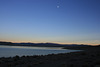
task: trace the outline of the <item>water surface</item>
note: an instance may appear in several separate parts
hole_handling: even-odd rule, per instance
[[[28,54],[28,56],[37,55],[42,55],[53,54],[64,53],[75,52],[80,50],[74,50],[62,49],[62,47],[34,47],[20,46],[1,46],[0,44],[0,57],[12,57],[18,55],[19,56],[23,56],[23,55],[27,56]]]

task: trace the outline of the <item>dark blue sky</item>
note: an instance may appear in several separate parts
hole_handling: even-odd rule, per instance
[[[0,40],[3,41],[21,42],[47,42],[64,43],[68,43],[89,44],[100,44],[100,0],[0,0]],[[59,8],[57,7],[58,5],[59,7]]]

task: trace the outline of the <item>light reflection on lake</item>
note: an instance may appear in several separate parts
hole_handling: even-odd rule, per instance
[[[34,47],[20,46],[1,46],[0,44],[0,57],[12,57],[17,55],[20,56],[26,55],[24,56],[30,55],[28,56],[37,55],[44,55],[51,54],[54,53],[52,54],[62,53],[66,53],[80,51],[78,50],[70,50],[62,49],[62,47]]]

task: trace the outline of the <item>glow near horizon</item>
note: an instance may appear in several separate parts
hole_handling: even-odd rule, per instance
[[[61,8],[57,9],[57,0],[12,0],[8,1],[8,0],[3,1],[1,0],[0,3],[1,5],[0,10],[1,8],[0,15],[0,41],[4,41],[21,42],[47,42],[64,43],[71,43],[88,44],[100,44],[100,3],[99,5],[100,1],[98,0],[63,0],[59,0],[60,2],[60,7]]]

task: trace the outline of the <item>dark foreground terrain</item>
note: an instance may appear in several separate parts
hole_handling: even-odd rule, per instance
[[[44,55],[36,56],[23,56],[21,57],[17,56],[13,57],[5,58],[4,57],[0,58],[0,67],[100,67],[100,47],[93,47],[88,49],[88,47],[83,51],[77,52],[67,53],[55,54],[51,54],[43,56]],[[71,49],[75,49],[75,47],[73,48]],[[76,49],[79,49],[77,47],[76,47]],[[72,47],[68,48],[69,49]]]

